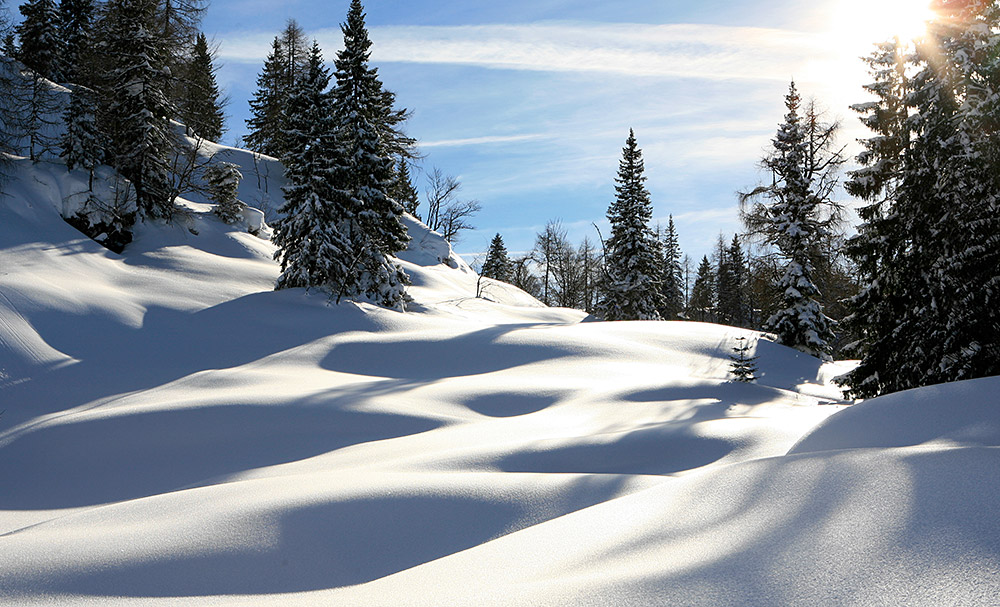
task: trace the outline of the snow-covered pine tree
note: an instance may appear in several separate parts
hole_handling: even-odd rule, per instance
[[[663,318],[669,320],[676,320],[678,316],[684,309],[684,288],[681,264],[682,254],[674,220],[670,214],[666,230],[663,235],[662,249],[663,253],[663,269],[662,292],[664,306],[661,312]]]
[[[480,275],[504,282],[510,282],[512,275],[512,266],[505,246],[501,236],[498,232],[491,241]]]
[[[59,73],[62,82],[92,86],[92,81],[88,68],[86,58],[92,43],[92,29],[96,11],[94,0],[61,0],[59,4],[59,36],[63,42],[62,55],[59,64]]]
[[[140,215],[147,218],[170,218],[173,214],[167,173],[169,156],[176,143],[170,128],[169,119],[172,113],[165,91],[168,85],[165,54],[166,50],[152,28],[156,16],[157,0],[109,0],[101,25],[102,38],[100,50],[113,67],[104,75],[103,92],[102,130],[108,137],[114,167],[131,182]]]
[[[738,382],[750,383],[756,380],[755,375],[757,371],[756,361],[758,357],[749,353],[752,348],[747,337],[736,337],[737,345],[733,347],[733,352],[730,356],[731,361],[730,372]]]
[[[849,173],[850,179],[844,184],[848,193],[868,202],[857,211],[862,220],[857,234],[847,242],[847,253],[855,262],[863,288],[849,303],[850,314],[843,320],[846,330],[856,336],[857,341],[844,348],[861,363],[840,380],[849,387],[848,394],[856,398],[867,398],[899,389],[894,369],[913,347],[917,336],[899,324],[912,304],[911,279],[905,271],[909,237],[895,203],[903,177],[905,156],[909,146],[908,109],[909,82],[907,76],[907,50],[902,42],[897,38],[880,44],[865,60],[874,81],[864,87],[876,100],[851,106],[862,116],[861,122],[873,132],[874,136],[860,141],[864,149],[856,158],[861,167]]]
[[[721,242],[718,250],[717,293],[719,322],[735,326],[744,326],[747,321],[747,300],[745,291],[747,271],[746,261],[740,245],[738,236],[734,235],[732,242],[727,246]]]
[[[713,322],[716,314],[716,298],[715,287],[716,283],[715,272],[707,256],[704,256],[697,269],[696,276],[688,303],[687,316],[690,320],[702,322]]]
[[[833,321],[825,315],[818,299],[820,293],[813,279],[815,256],[820,254],[818,245],[833,223],[840,219],[830,196],[837,184],[836,171],[844,161],[839,151],[832,147],[837,124],[823,124],[814,105],[810,104],[800,117],[801,100],[793,81],[785,98],[787,113],[772,142],[773,149],[763,160],[763,166],[772,173],[773,182],[740,194],[742,206],[753,205],[742,214],[749,228],[763,234],[778,250],[785,261],[783,274],[778,286],[782,293],[782,306],[765,322],[765,328],[777,334],[780,343],[822,358],[830,358]],[[769,202],[752,202],[761,198]]]
[[[299,81],[306,77],[309,49],[304,32],[295,20],[290,19],[281,33],[274,38],[270,52],[257,79],[257,88],[250,102],[251,117],[246,122],[249,132],[245,139],[246,145],[255,152],[281,158],[285,153],[282,137],[287,128],[285,112],[287,101]]]
[[[663,308],[662,293],[662,259],[652,230],[649,225],[652,215],[652,202],[645,186],[644,163],[633,130],[630,129],[616,179],[616,200],[610,205],[607,216],[611,226],[611,234],[605,245],[607,279],[598,312],[607,320],[660,320],[659,310]]]
[[[39,76],[54,81],[58,80],[62,50],[64,42],[59,35],[59,15],[55,0],[29,0],[18,7],[24,19],[16,28],[20,44],[18,59]]]
[[[391,105],[386,105],[390,94],[384,90],[376,69],[369,65],[371,43],[365,24],[365,15],[360,0],[352,0],[346,22],[341,26],[346,47],[338,53],[335,63],[336,87],[331,91],[341,144],[346,148],[349,165],[342,186],[353,197],[359,223],[372,247],[362,247],[366,254],[357,261],[362,269],[362,288],[365,293],[383,305],[394,307],[401,303],[405,295],[404,286],[408,281],[404,271],[388,258],[406,248],[409,238],[402,220],[403,206],[389,195],[394,185],[394,151],[388,143],[392,141],[393,122]]]
[[[257,89],[249,103],[251,116],[246,122],[249,131],[244,140],[248,148],[258,153],[281,158],[282,152],[280,143],[282,134],[285,128],[285,101],[289,91],[283,87],[282,68],[282,50],[279,36],[272,41],[272,48],[257,79]]]
[[[74,85],[64,117],[65,129],[61,141],[61,151],[60,156],[64,158],[68,169],[73,170],[79,167],[89,172],[88,190],[93,191],[93,171],[100,164],[104,153],[97,125],[97,102],[95,92],[81,85]]]
[[[224,222],[231,225],[239,223],[243,218],[243,211],[247,206],[238,199],[238,191],[240,182],[243,177],[237,164],[226,162],[221,162],[212,165],[206,169],[204,175],[208,184],[209,196],[216,203],[213,212]]]
[[[419,206],[419,195],[412,182],[408,166],[408,161],[404,158],[399,158],[396,163],[395,172],[395,180],[392,195],[403,206],[404,210],[418,219],[417,210]]]
[[[273,242],[279,247],[274,257],[281,262],[282,271],[274,288],[318,287],[328,289],[334,296],[354,296],[360,293],[358,261],[364,254],[365,241],[355,216],[354,202],[348,193],[337,185],[344,181],[342,174],[347,161],[337,138],[337,124],[332,114],[326,90],[331,78],[324,65],[318,45],[314,44],[310,52],[306,74],[289,98],[287,111],[288,125],[284,136],[288,149],[282,159],[288,184],[284,189],[285,203],[281,210],[282,216],[275,224]]]
[[[191,49],[190,55],[182,66],[182,74],[178,107],[178,119],[186,126],[188,133],[212,141],[219,141],[223,133],[225,117],[223,111],[224,100],[218,87],[215,76],[216,68],[213,64],[213,57],[205,35],[199,32]]]

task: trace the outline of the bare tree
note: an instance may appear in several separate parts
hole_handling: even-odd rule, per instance
[[[426,196],[428,206],[427,219],[426,223],[432,230],[437,231],[448,241],[454,243],[458,241],[459,233],[464,230],[469,230],[475,228],[470,222],[471,217],[481,210],[481,204],[475,200],[459,200],[457,197],[462,185],[455,176],[445,174],[440,168],[434,168],[428,176],[428,188]]]

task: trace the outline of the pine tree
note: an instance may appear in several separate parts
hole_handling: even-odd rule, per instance
[[[58,80],[63,41],[59,35],[59,17],[55,0],[29,0],[18,7],[24,17],[23,21],[16,29],[20,42],[20,49],[18,59],[39,76],[51,80]]]
[[[93,171],[100,164],[103,153],[103,148],[96,118],[97,106],[95,93],[81,85],[76,85],[73,89],[67,109],[64,115],[65,130],[61,142],[61,155],[65,160],[68,170],[79,168],[89,171],[89,190],[93,191]]]
[[[755,374],[757,373],[756,361],[759,358],[755,355],[750,355],[751,346],[746,337],[741,336],[737,338],[737,345],[733,347],[734,354],[730,354],[731,364],[730,373],[735,377],[736,381],[750,383],[756,380]]]
[[[364,270],[364,292],[380,294],[375,298],[388,307],[398,305],[402,300],[407,279],[401,268],[387,258],[406,248],[409,238],[401,218],[404,208],[390,196],[394,183],[394,150],[387,144],[391,139],[391,107],[386,106],[387,97],[375,68],[369,66],[371,44],[365,24],[363,8],[359,0],[353,0],[346,21],[341,27],[346,48],[338,53],[336,61],[336,85],[332,91],[333,110],[338,123],[338,133],[347,153],[349,168],[342,186],[354,199],[358,220],[372,247],[359,262]]]
[[[638,148],[634,133],[630,128],[616,180],[616,199],[609,208],[608,217],[611,227],[611,234],[606,244],[606,269],[608,276],[600,306],[600,312],[606,320],[656,320],[660,318],[659,312],[664,306],[662,298],[662,258],[658,251],[655,237],[649,225],[652,214],[652,205],[645,184],[644,167],[641,150]]]
[[[812,103],[800,117],[801,100],[793,82],[785,99],[787,113],[772,143],[773,149],[763,161],[763,165],[772,173],[773,183],[740,195],[743,206],[759,198],[765,198],[770,204],[758,202],[743,216],[749,227],[760,231],[779,251],[785,261],[783,275],[778,285],[782,295],[782,306],[766,321],[765,328],[777,334],[780,343],[822,358],[829,358],[833,336],[833,321],[825,315],[818,300],[820,293],[813,278],[816,257],[819,253],[818,245],[827,234],[831,223],[839,218],[831,201],[831,195],[837,183],[836,170],[844,160],[832,146],[837,125],[823,125]]]
[[[288,184],[284,189],[285,203],[281,210],[283,217],[276,222],[273,241],[278,247],[275,257],[280,261],[282,270],[274,288],[319,287],[328,289],[337,296],[355,296],[361,292],[356,261],[363,254],[364,240],[358,246],[358,238],[363,236],[354,213],[355,209],[350,194],[339,187],[346,162],[344,151],[337,140],[337,125],[332,116],[329,100],[325,92],[330,80],[318,47],[315,43],[310,54],[307,73],[287,102],[288,127],[284,135],[288,149],[282,159]]]
[[[222,162],[210,166],[205,172],[205,178],[208,184],[209,196],[215,203],[214,213],[224,222],[231,225],[236,224],[243,220],[243,211],[247,206],[238,200],[238,191],[240,182],[243,177],[237,164]]]
[[[512,277],[512,267],[501,235],[498,232],[491,241],[486,257],[482,267],[481,274],[483,276],[504,282],[510,282]]]
[[[289,92],[283,85],[282,72],[282,49],[279,38],[275,36],[271,52],[266,59],[261,73],[257,79],[257,88],[250,102],[251,117],[246,122],[249,131],[244,140],[248,148],[258,153],[280,158],[283,151],[280,143],[282,134],[285,129],[285,109],[286,98]]]
[[[716,282],[714,269],[707,256],[704,256],[698,268],[688,304],[687,315],[689,319],[701,322],[713,322],[715,318],[716,300],[715,286]]]
[[[168,123],[172,112],[165,93],[167,85],[166,50],[151,28],[156,16],[156,0],[110,0],[102,24],[103,39],[100,50],[114,67],[105,77],[103,122],[101,130],[108,135],[113,164],[132,184],[139,213],[146,218],[170,218],[173,213],[167,173],[169,156],[176,143]]]
[[[734,235],[733,240],[728,247],[720,240],[718,251],[717,285],[719,322],[735,326],[743,326],[747,321],[747,304],[745,291],[747,271],[746,261],[739,242],[738,236]]]
[[[211,141],[219,141],[222,137],[224,126],[223,100],[215,78],[216,69],[213,64],[213,58],[204,33],[199,33],[196,38],[189,57],[183,67],[182,90],[178,104],[178,118],[186,127],[188,132]]]
[[[417,210],[419,206],[419,195],[412,183],[408,166],[406,159],[401,158],[397,160],[395,172],[395,180],[392,195],[403,207],[406,212],[414,216],[419,220],[421,218],[417,214]]]
[[[59,74],[63,82],[89,86],[93,84],[89,77],[87,63],[88,50],[92,42],[92,31],[96,10],[94,0],[60,0],[58,12],[59,22],[59,36],[63,42],[62,55],[59,64]]]
[[[664,319],[676,320],[684,309],[684,282],[681,265],[682,253],[680,249],[678,237],[672,216],[670,214],[666,231],[663,238],[662,248],[663,252],[663,270],[662,293],[664,306],[660,313]]]

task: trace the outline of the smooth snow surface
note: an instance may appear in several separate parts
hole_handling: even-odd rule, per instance
[[[412,247],[399,257],[413,281],[407,313],[351,302],[336,307],[323,292],[271,291],[278,272],[270,242],[218,221],[203,201],[185,202],[188,213],[171,224],[139,224],[134,242],[119,256],[102,249],[59,219],[60,198],[83,183],[60,166],[20,162],[0,206],[0,597],[5,605],[488,605],[923,606],[1000,604],[999,380],[940,386],[845,407],[828,379],[845,370],[766,341],[756,342],[762,376],[755,385],[728,381],[729,355],[737,337],[753,332],[706,324],[673,322],[587,323],[579,311],[546,308],[513,287],[490,281],[476,298],[476,276],[439,237],[411,219]],[[241,198],[271,218],[281,169],[265,157],[269,191],[258,188],[249,153],[223,149],[245,174]]]

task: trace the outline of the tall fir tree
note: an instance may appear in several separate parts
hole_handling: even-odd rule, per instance
[[[278,158],[282,157],[286,151],[282,137],[288,126],[285,111],[289,96],[293,93],[299,81],[306,77],[309,49],[304,31],[295,20],[290,19],[280,34],[274,38],[271,50],[257,79],[257,88],[250,102],[251,117],[246,121],[249,132],[245,139],[246,145],[253,151]]]
[[[707,256],[704,256],[698,267],[688,303],[687,316],[690,320],[701,322],[711,322],[715,321],[716,299],[716,294],[715,290],[716,280],[714,268]]]
[[[90,47],[93,42],[92,29],[96,15],[96,6],[94,0],[61,0],[59,4],[59,35],[63,43],[59,67],[60,81],[88,86],[93,84],[87,59]]]
[[[412,182],[408,165],[408,161],[404,158],[399,158],[396,163],[395,170],[395,180],[392,195],[403,207],[405,211],[418,219],[417,210],[419,206],[419,194]]]
[[[605,244],[607,281],[599,307],[600,314],[607,320],[660,320],[659,310],[663,309],[662,286],[662,261],[654,234],[649,225],[652,215],[652,205],[648,191],[645,186],[644,163],[633,130],[630,129],[616,179],[616,199],[609,208],[607,217],[611,225],[611,235]]]
[[[186,127],[189,133],[211,141],[219,141],[223,133],[225,117],[223,110],[224,101],[217,84],[215,76],[216,68],[213,64],[213,57],[205,35],[199,32],[186,62],[182,65],[183,73],[181,92],[178,102],[178,118]]]
[[[274,288],[319,287],[328,289],[334,294],[352,296],[359,293],[357,274],[352,266],[352,261],[357,255],[349,230],[356,222],[352,200],[347,192],[339,187],[346,162],[343,149],[338,142],[336,122],[333,118],[326,90],[331,77],[324,66],[318,45],[314,45],[310,54],[307,73],[287,102],[288,127],[284,135],[289,147],[282,159],[288,184],[284,189],[285,203],[281,210],[283,216],[276,222],[273,240],[278,247],[275,257],[280,261],[282,271]]]
[[[394,151],[389,143],[392,139],[392,108],[386,104],[388,98],[375,68],[369,65],[371,42],[366,28],[364,10],[359,0],[352,0],[346,21],[341,27],[344,37],[344,49],[338,53],[335,63],[336,85],[331,92],[341,143],[346,149],[349,169],[341,186],[350,193],[358,210],[357,216],[372,247],[360,261],[367,282],[362,289],[367,293],[381,293],[378,297],[385,305],[394,306],[401,303],[405,294],[404,286],[408,280],[402,269],[388,258],[406,248],[409,238],[402,220],[403,206],[390,196],[395,182]]]
[[[718,251],[717,285],[718,315],[720,323],[736,326],[744,326],[748,322],[746,288],[747,264],[738,238],[735,234],[732,241],[728,246],[720,240]]]
[[[18,59],[39,76],[51,80],[58,80],[62,50],[64,42],[59,33],[59,14],[55,0],[29,0],[18,7],[24,18],[16,29],[20,43],[20,47]]]
[[[154,34],[157,5],[156,0],[110,0],[103,17],[101,51],[113,67],[104,75],[103,94],[102,131],[108,135],[113,166],[132,183],[139,212],[145,218],[171,218],[173,213],[168,176],[168,158],[177,144],[168,122],[173,113],[165,92],[169,85],[166,52],[161,40]]]
[[[486,258],[482,266],[481,275],[487,277],[504,282],[510,282],[512,277],[512,266],[505,246],[501,236],[498,232],[491,241],[490,245],[486,254]]]
[[[660,312],[664,319],[676,320],[684,309],[684,280],[681,265],[682,254],[674,220],[670,214],[667,227],[663,237],[662,249],[663,253],[663,269],[662,292],[664,308]]]
[[[773,182],[740,195],[744,209],[751,204],[750,210],[744,212],[744,219],[750,228],[758,230],[776,247],[785,261],[778,287],[782,294],[781,307],[765,322],[765,328],[777,334],[779,343],[825,359],[829,359],[833,336],[833,321],[825,315],[819,300],[820,293],[813,277],[816,257],[819,253],[819,244],[827,234],[832,222],[838,219],[830,197],[837,183],[836,170],[843,161],[838,151],[832,147],[837,125],[823,125],[812,103],[801,113],[801,99],[793,81],[785,98],[787,113],[772,143],[772,151],[763,159],[763,164],[772,174]],[[768,202],[753,202],[762,198]]]
[[[95,92],[81,85],[74,85],[64,117],[65,128],[61,141],[61,154],[69,171],[78,168],[88,171],[88,189],[93,191],[93,171],[100,163],[103,153],[103,148],[97,122],[97,102]]]

